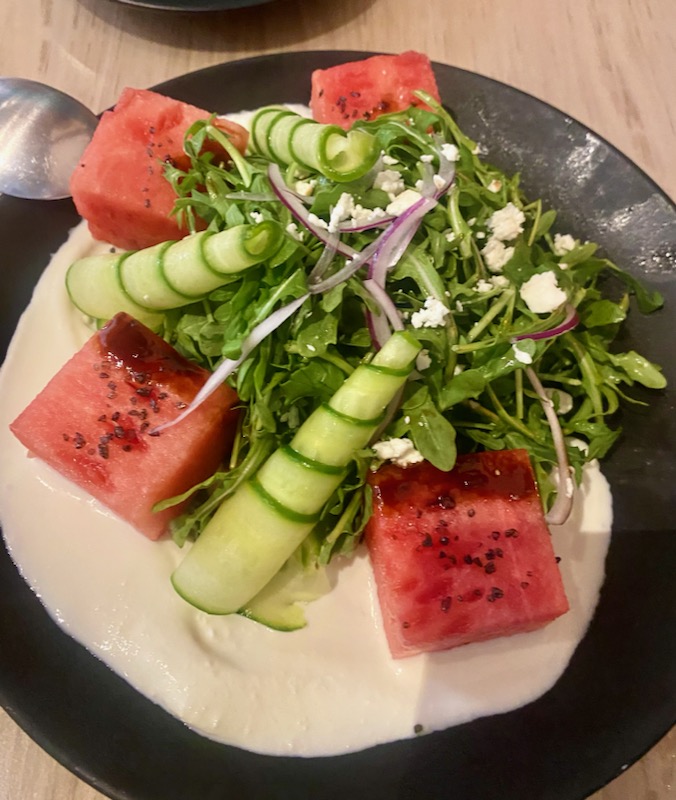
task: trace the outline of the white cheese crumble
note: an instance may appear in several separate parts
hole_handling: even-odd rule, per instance
[[[490,280],[494,287],[503,289],[509,287],[510,283],[509,279],[503,275],[498,274],[491,276]]]
[[[434,160],[434,156],[431,154],[424,154],[420,156],[420,162],[425,163],[430,163]]]
[[[481,251],[486,265],[491,272],[500,272],[513,256],[514,252],[514,247],[507,247],[498,239],[491,237]]]
[[[454,242],[456,240],[456,236],[454,232],[449,232],[445,234],[446,241],[450,243]]]
[[[488,190],[494,193],[496,193],[500,191],[503,185],[502,181],[497,179],[493,179],[487,186]]]
[[[398,164],[399,163],[397,159],[389,155],[384,153],[382,156],[382,161],[385,165],[389,166],[393,166]]]
[[[411,316],[411,323],[414,328],[419,329],[425,327],[435,328],[443,326],[450,311],[441,301],[434,297],[427,297],[424,304],[423,308],[415,312]]]
[[[444,143],[441,147],[441,153],[447,160],[451,162],[455,162],[459,160],[460,155],[458,147],[454,144],[448,143]]]
[[[286,231],[295,239],[302,242],[303,236],[303,232],[299,231],[297,224],[295,222],[290,222],[286,227]]]
[[[253,221],[258,224],[264,221],[264,217],[262,213],[258,211],[252,211],[251,213],[250,211],[250,216]]]
[[[417,202],[422,199],[422,195],[418,192],[412,189],[405,189],[389,203],[386,209],[386,213],[397,217]]]
[[[384,440],[373,445],[373,448],[380,459],[391,461],[402,468],[413,464],[422,462],[424,459],[422,455],[414,446],[411,440],[407,438],[396,438],[394,439]]]
[[[328,230],[329,226],[327,222],[313,213],[308,214],[308,221],[312,224],[321,229]]]
[[[492,233],[493,237],[501,241],[510,241],[516,238],[523,230],[523,225],[525,221],[525,214],[510,201],[505,207],[494,212],[488,220],[487,224]]]
[[[444,188],[446,185],[446,180],[442,176],[438,174],[434,174],[432,180],[435,188],[439,190]]]
[[[534,275],[520,287],[520,295],[531,312],[539,314],[550,313],[563,304],[567,299],[567,295],[558,285],[557,277],[553,271],[549,270]]]
[[[525,364],[531,364],[533,360],[531,355],[525,351],[520,349],[518,343],[514,343],[512,347],[513,352],[515,357],[518,362]]]
[[[554,254],[558,256],[562,256],[574,249],[576,246],[576,240],[569,234],[562,235],[557,232],[554,236],[553,247]]]
[[[371,209],[365,208],[360,204],[355,204],[352,212],[351,223],[356,227],[362,225],[371,223],[388,216],[387,212],[382,208],[378,207]]]
[[[338,227],[341,222],[351,217],[354,211],[355,204],[354,199],[350,193],[343,192],[335,205],[331,210],[328,226],[328,231],[334,233],[338,231]]]
[[[486,293],[491,291],[495,288],[492,282],[482,279],[480,279],[475,286],[475,290],[480,293]]]
[[[295,192],[303,196],[308,197],[312,195],[317,182],[314,178],[309,180],[300,180],[296,182],[295,187]]]
[[[405,186],[404,181],[400,173],[395,170],[385,170],[378,173],[375,177],[373,187],[381,190],[388,194],[391,201],[405,190]]]

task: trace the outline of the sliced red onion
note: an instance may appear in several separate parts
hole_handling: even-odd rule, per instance
[[[380,314],[367,313],[367,321],[371,336],[378,349],[382,347],[391,335],[393,330],[403,330],[405,326],[398,310],[392,299],[384,287],[378,284],[375,280],[367,279],[362,283],[377,303],[381,312]]]
[[[575,308],[569,302],[566,306],[566,317],[561,323],[554,328],[539,332],[520,334],[512,337],[512,342],[528,339],[538,340],[556,337],[576,327],[579,322],[579,317]]]
[[[224,359],[210,376],[190,404],[173,420],[156,427],[151,433],[158,434],[163,430],[180,422],[204,402],[243,362],[255,347],[259,345],[262,341],[298,310],[310,295],[307,294],[278,309],[256,326],[242,344],[241,354],[238,359]]]
[[[526,367],[525,372],[541,402],[551,431],[557,458],[557,468],[558,486],[556,498],[552,507],[546,515],[547,524],[562,525],[568,518],[572,509],[573,497],[570,469],[564,437],[558,416],[551,399],[547,395],[537,375],[532,367]]]
[[[297,195],[287,187],[280,169],[276,163],[270,163],[268,170],[268,177],[273,191],[279,200],[314,236],[325,244],[328,243],[330,235],[328,230],[315,223],[311,218],[311,214]],[[347,258],[352,258],[357,254],[357,250],[339,241],[336,250],[339,254]]]
[[[434,197],[421,197],[401,214],[376,241],[377,245],[376,252],[370,264],[368,277],[382,286],[385,286],[385,278],[388,270],[396,264],[402,256],[420,225],[424,215],[438,203]]]
[[[346,222],[338,225],[338,230],[342,233],[357,233],[369,230],[389,224],[395,221],[396,217],[392,215],[385,215],[387,216],[380,217],[368,222],[360,223],[352,223]]]

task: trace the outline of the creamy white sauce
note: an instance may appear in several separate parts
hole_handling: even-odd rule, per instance
[[[7,426],[90,334],[70,305],[63,285],[67,265],[93,246],[86,230],[80,225],[46,270],[18,327],[0,376],[0,517],[8,549],[21,572],[58,624],[142,693],[206,737],[265,754],[312,756],[344,753],[414,735],[414,725],[422,725],[426,732],[512,709],[534,700],[555,684],[585,632],[596,605],[603,578],[612,517],[609,487],[596,466],[588,468],[569,523],[551,531],[572,610],[542,630],[428,655],[393,661],[387,648],[368,559],[362,551],[351,563],[332,568],[333,591],[308,607],[309,626],[295,633],[277,633],[238,616],[211,617],[190,607],[173,592],[168,576],[184,554],[169,541],[152,543],[38,460],[28,457]]]

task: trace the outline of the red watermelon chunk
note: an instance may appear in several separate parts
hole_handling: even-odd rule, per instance
[[[365,533],[375,576],[385,632],[393,658],[398,658],[538,629],[569,609],[527,451],[519,450],[477,453],[460,457],[453,471],[445,473],[425,462],[403,469],[393,465],[384,466],[369,478],[374,491],[374,512]]]
[[[86,491],[151,539],[157,539],[167,530],[168,522],[184,509],[182,505],[153,514],[154,503],[179,494],[214,473],[229,449],[236,424],[235,393],[224,385],[184,421],[153,435],[153,428],[176,417],[207,380],[209,373],[181,356],[174,348],[128,315],[121,312],[89,339],[80,351],[72,357],[9,427],[28,450]]]
[[[380,55],[357,61],[341,64],[322,70],[316,70],[312,73],[310,106],[314,119],[323,123],[335,124],[347,129],[357,120],[371,120],[383,114],[408,109],[411,105],[426,106],[412,93],[416,90],[423,90],[440,102],[440,96],[430,60],[424,54],[413,51],[408,51],[398,55]]]
[[[189,166],[183,148],[184,135],[193,122],[211,117],[209,112],[151,91],[126,88],[113,110],[104,113],[93,137],[71,179],[70,188],[77,210],[87,222],[94,238],[124,249],[138,249],[185,236],[189,231],[180,228],[171,213],[177,196],[163,174],[163,162],[173,163],[182,168]],[[229,135],[235,147],[244,153],[248,140],[248,131],[234,123],[219,119],[218,126]]]

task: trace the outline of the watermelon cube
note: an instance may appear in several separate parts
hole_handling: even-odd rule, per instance
[[[102,328],[67,362],[10,426],[15,436],[32,453],[93,496],[152,540],[161,537],[170,522],[186,506],[179,506],[155,513],[151,510],[156,502],[180,494],[215,472],[232,443],[237,417],[235,393],[224,385],[183,421],[154,435],[154,428],[177,417],[205,382],[210,373],[182,357],[174,348],[128,315],[121,312]]]
[[[444,473],[425,461],[405,469],[388,464],[369,477],[374,493],[374,511],[366,529],[366,539],[374,572],[384,628],[393,658],[398,658],[462,645],[540,628],[569,609],[527,451],[513,450],[461,455],[453,471]]]
[[[103,114],[93,137],[71,179],[70,188],[78,212],[87,222],[94,238],[127,250],[141,249],[164,241],[179,239],[188,233],[171,214],[177,196],[165,178],[163,166],[166,161],[187,169],[188,161],[183,149],[184,134],[195,121],[211,117],[209,112],[151,91],[125,88],[114,109]],[[236,124],[221,119],[218,126],[229,135],[234,146],[244,153],[248,140],[248,131]]]
[[[372,120],[383,114],[406,110],[412,105],[427,107],[412,93],[416,90],[423,90],[440,102],[440,96],[430,60],[426,55],[413,51],[409,51],[396,55],[379,55],[357,61],[344,63],[325,69],[319,69],[312,72],[310,106],[313,118],[319,122],[338,125],[347,129],[357,120]]]

